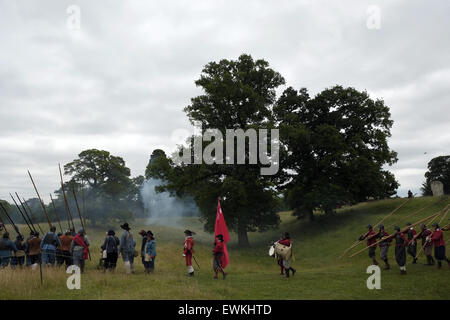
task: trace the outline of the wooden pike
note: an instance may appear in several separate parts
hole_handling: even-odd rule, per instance
[[[0,223],[2,224],[5,231],[6,232],[8,233],[8,231],[6,227],[6,225],[0,216]]]
[[[28,172],[28,173],[34,188],[41,204],[43,210],[45,214],[50,228],[52,228],[52,225],[50,220],[49,215],[45,207],[45,205],[41,198],[37,188],[31,175],[29,171]]]
[[[400,231],[402,233],[406,232],[409,228],[413,227],[430,219],[440,215],[441,214],[440,211],[415,223],[411,225]],[[375,243],[362,249],[351,255],[348,257],[352,257],[372,247],[377,245],[381,242],[393,236],[392,235],[384,237]]]
[[[31,208],[28,204],[26,200],[24,199],[26,198],[23,198],[23,202],[25,205],[27,209],[30,214],[30,218],[31,218],[35,219],[34,218]],[[36,220],[36,224],[41,232],[41,234],[44,234],[44,231],[43,230],[37,221]]]
[[[26,224],[30,230],[30,231],[34,232],[35,231],[30,225],[24,214],[18,205],[14,198],[12,194],[10,192],[10,195],[16,207]]]
[[[64,197],[66,211],[67,217],[68,222],[71,222],[72,224],[72,228],[69,223],[69,229],[73,229],[75,232],[75,228],[72,216],[70,210],[66,195],[64,188],[64,185],[62,173],[61,169],[60,164],[58,164],[60,176],[61,185],[61,189],[63,194],[63,199]]]
[[[422,246],[421,247],[419,251],[416,255],[416,259],[420,256],[427,244],[427,242]],[[445,218],[450,210],[450,209],[447,209],[441,219],[438,224],[440,225],[441,223]],[[429,222],[430,225],[437,217],[434,218],[434,219]],[[443,210],[447,208],[450,205],[447,205]]]
[[[408,198],[396,208],[380,221],[376,224],[375,225],[375,226],[380,224],[389,217],[391,216],[402,207],[411,199],[409,198]],[[344,251],[339,257],[339,259],[342,258],[345,254],[358,245],[364,241],[365,240],[358,240],[351,246]]]
[[[50,193],[50,197],[53,208],[57,219],[57,221],[59,225],[61,232],[62,233],[64,233],[62,228],[59,216],[53,199],[51,194]]]
[[[411,214],[406,216],[401,218],[406,220],[406,219],[416,215],[426,209],[437,203],[432,203],[430,204],[425,206],[417,211],[416,211]],[[391,224],[384,228],[388,228],[394,226],[394,224]],[[448,205],[442,210],[445,210],[450,204],[446,204]],[[438,203],[440,202],[439,200]]]
[[[6,209],[0,201],[0,206],[4,212],[14,229],[18,235],[22,235],[19,230],[18,228],[13,221],[9,215]]]
[[[81,214],[78,203],[76,195],[75,190],[73,187],[72,190],[74,198],[76,205],[77,210],[79,215],[80,223],[81,224],[84,231],[85,233],[86,231],[86,230]],[[91,258],[89,248],[88,249],[89,260],[91,260]]]

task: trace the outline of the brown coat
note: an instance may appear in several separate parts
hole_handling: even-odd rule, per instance
[[[64,235],[59,237],[61,244],[61,246],[57,249],[64,251],[70,251],[71,244],[73,239],[73,236],[69,235]]]
[[[28,254],[31,255],[35,255],[39,254],[41,250],[40,245],[42,239],[33,237],[33,238],[27,241],[28,243]]]

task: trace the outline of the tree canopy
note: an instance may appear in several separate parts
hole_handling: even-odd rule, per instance
[[[439,156],[432,159],[428,162],[428,170],[425,174],[426,179],[421,188],[423,195],[432,195],[431,184],[432,181],[439,181],[443,183],[444,187],[444,194],[450,194],[450,156],[446,156]]]

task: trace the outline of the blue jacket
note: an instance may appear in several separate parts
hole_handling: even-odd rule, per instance
[[[48,232],[44,237],[41,242],[41,249],[44,250],[56,250],[56,247],[61,246],[60,240],[56,234],[52,232]]]
[[[3,239],[5,238],[1,239],[0,240],[1,244],[0,245],[1,246],[3,250],[0,250],[0,256],[3,257],[7,257],[11,256],[11,251],[17,252],[17,248],[13,241],[9,239]]]
[[[157,255],[156,250],[156,241],[153,239],[146,243],[145,253],[147,254],[155,257]]]

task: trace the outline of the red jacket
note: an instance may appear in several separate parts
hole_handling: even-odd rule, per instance
[[[215,244],[215,248],[214,246],[213,253],[215,254],[219,254],[217,255],[223,254],[224,250],[224,242],[216,241]]]
[[[431,237],[431,241],[432,241],[434,246],[436,247],[445,246],[445,243],[442,230],[438,229],[439,230],[434,231]]]
[[[183,252],[185,255],[188,254],[193,254],[194,252],[193,248],[194,246],[194,239],[191,237],[187,237],[184,242],[184,248]]]
[[[365,238],[367,238],[367,246],[370,246],[376,243],[377,241],[376,237],[375,236],[376,234],[374,230],[373,229],[371,230],[366,234]],[[377,246],[372,246],[375,247]]]
[[[279,240],[278,243],[279,243],[286,246],[290,246],[291,244],[291,243],[290,239],[282,239],[284,240]]]

